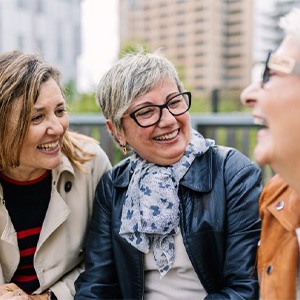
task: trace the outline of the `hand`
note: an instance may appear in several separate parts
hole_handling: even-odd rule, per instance
[[[11,283],[10,284],[6,284],[0,285],[0,300],[30,300],[30,299],[29,295],[28,295],[16,285]]]
[[[0,295],[0,300],[30,300],[29,296],[26,294],[16,296],[14,292],[6,292],[6,293],[1,296]]]
[[[10,283],[8,284],[4,284],[0,285],[0,300],[47,300],[48,298],[48,293],[45,293],[37,295],[29,295],[27,294],[15,284],[14,283]]]

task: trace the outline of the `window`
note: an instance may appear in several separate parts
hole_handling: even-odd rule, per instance
[[[26,0],[17,0],[17,7],[20,9],[25,9],[26,7]]]
[[[45,9],[45,2],[42,0],[37,0],[36,5],[36,12],[39,13],[43,13]]]

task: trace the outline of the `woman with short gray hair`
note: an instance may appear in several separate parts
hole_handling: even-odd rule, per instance
[[[255,267],[256,248],[260,232],[260,219],[258,215],[257,202],[261,188],[261,171],[255,164],[235,149],[217,146],[212,140],[206,139],[192,128],[189,112],[192,97],[190,92],[185,91],[174,66],[169,60],[157,54],[140,52],[123,57],[105,74],[98,85],[97,98],[104,114],[108,129],[126,155],[129,147],[133,150],[130,157],[124,159],[105,175],[98,185],[87,245],[86,269],[76,282],[77,291],[75,299],[253,299],[258,297],[258,288]]]

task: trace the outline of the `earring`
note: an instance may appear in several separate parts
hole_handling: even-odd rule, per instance
[[[126,144],[125,145],[121,145],[123,155],[126,156],[127,155],[127,151]]]

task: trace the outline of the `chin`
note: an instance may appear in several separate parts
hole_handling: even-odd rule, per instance
[[[268,154],[265,147],[260,146],[256,146],[255,150],[254,151],[254,156],[257,163],[263,165],[269,164],[270,161],[269,158]]]
[[[45,169],[52,170],[56,168],[60,165],[61,161],[61,160],[54,162],[49,164],[49,163],[46,165],[44,166],[46,166]]]
[[[155,159],[152,162],[158,165],[163,166],[167,166],[172,165],[178,162],[182,157],[182,155],[180,156],[164,158],[161,157],[159,160]]]

